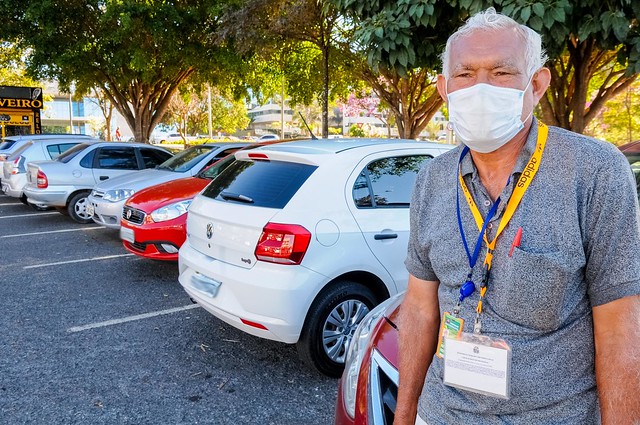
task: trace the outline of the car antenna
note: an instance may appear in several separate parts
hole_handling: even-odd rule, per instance
[[[317,140],[317,137],[313,134],[306,121],[302,115],[300,111],[299,113],[302,120],[309,132],[312,140]]]

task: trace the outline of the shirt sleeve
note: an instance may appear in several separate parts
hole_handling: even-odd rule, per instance
[[[640,294],[640,213],[634,176],[627,160],[615,147],[611,146],[595,175],[591,179],[592,183],[586,193],[586,208],[582,215],[585,221],[583,238],[585,245],[586,258],[585,277],[592,306],[598,306],[627,296]]]
[[[421,169],[416,179],[411,201],[410,212],[410,227],[407,254],[405,265],[409,273],[419,279],[431,281],[438,280],[430,262],[428,252],[429,248],[426,244],[426,238],[420,236],[425,230],[425,225],[423,221],[425,218],[426,202],[428,202],[428,196],[430,191],[428,187],[428,180],[430,164],[428,164]]]

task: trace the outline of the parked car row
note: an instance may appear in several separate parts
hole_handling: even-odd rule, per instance
[[[405,291],[408,275],[403,263],[408,241],[410,199],[417,172],[427,162],[452,146],[416,141],[373,139],[333,139],[262,143],[217,143],[194,146],[174,156],[160,147],[142,144],[81,141],[53,160],[26,163],[27,183],[23,190],[29,202],[41,208],[53,206],[79,223],[95,222],[118,231],[125,250],[149,259],[178,261],[178,281],[193,301],[218,318],[251,335],[296,345],[301,359],[326,375],[337,377],[343,373],[351,340],[362,341],[363,331],[355,332],[362,320],[382,302]],[[361,342],[350,350],[363,351]],[[354,371],[353,361],[347,363],[350,374]],[[353,391],[341,394],[352,399]]]

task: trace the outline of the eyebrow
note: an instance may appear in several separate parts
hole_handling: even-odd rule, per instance
[[[489,69],[494,70],[502,68],[507,68],[515,70],[521,72],[517,65],[511,60],[500,61],[495,63],[491,65]],[[475,67],[465,64],[459,64],[453,68],[451,72],[468,71],[475,71],[479,67]]]

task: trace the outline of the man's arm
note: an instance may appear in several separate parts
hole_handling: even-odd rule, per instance
[[[417,412],[417,405],[419,396],[423,387],[427,370],[435,353],[440,322],[439,304],[437,294],[439,282],[422,280],[410,275],[407,292],[401,307],[399,321],[399,371],[400,379],[394,425],[414,425]]]
[[[603,425],[632,424],[640,424],[640,369],[638,365],[640,361],[640,295],[635,295],[622,298],[593,308],[596,377]]]

